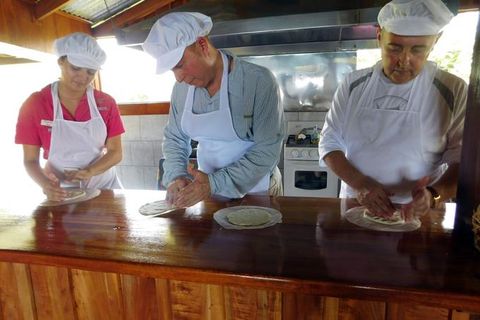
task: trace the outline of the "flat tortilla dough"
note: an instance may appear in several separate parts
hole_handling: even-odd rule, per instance
[[[249,208],[241,209],[231,212],[226,215],[228,222],[234,225],[243,226],[256,226],[265,224],[271,221],[271,216],[269,212],[265,210],[259,209]]]
[[[67,191],[67,195],[64,201],[70,201],[76,199],[77,199],[86,195],[86,192],[83,190],[69,190],[71,191]]]
[[[156,201],[148,203],[143,205],[139,208],[139,212],[144,215],[157,215],[163,213],[167,211],[172,211],[170,210],[176,209],[176,207],[170,204],[165,200],[158,200],[160,201]]]
[[[371,221],[382,224],[389,225],[394,225],[403,224],[406,222],[405,221],[401,214],[400,210],[396,210],[390,218],[386,218],[378,216],[373,215],[366,209],[365,208],[363,215],[365,218]]]

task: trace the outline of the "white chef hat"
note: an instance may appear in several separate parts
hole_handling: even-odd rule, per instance
[[[186,47],[194,43],[199,37],[208,35],[213,26],[211,18],[200,13],[192,12],[174,12],[163,16],[153,25],[143,45],[143,49],[157,60],[157,68],[156,72],[159,74],[171,69],[181,60]]]
[[[86,68],[96,70],[100,69],[106,59],[106,55],[94,38],[87,34],[79,32],[76,32],[55,40],[54,47],[55,54],[59,57],[66,56],[69,63],[80,68]]]
[[[441,0],[392,0],[381,9],[378,15],[378,21],[381,28],[387,31],[398,35],[409,36],[434,35],[438,34],[450,21],[454,17],[452,13]]]

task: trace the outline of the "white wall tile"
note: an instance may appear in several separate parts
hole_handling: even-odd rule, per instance
[[[116,165],[115,167],[116,173],[119,179],[123,186],[123,179],[122,181],[123,171],[123,166],[119,165]]]
[[[156,141],[152,141],[153,147],[154,165],[158,165],[159,161],[159,160],[163,158],[163,154],[162,147],[163,140],[158,140]]]
[[[141,189],[157,189],[157,173],[159,160],[163,157],[161,145],[163,140],[163,132],[168,120],[168,115],[143,115],[139,116],[123,116],[122,118],[126,131],[122,137],[123,149],[123,159],[118,167],[119,175],[122,179],[122,182],[126,188]]]
[[[122,120],[125,128],[125,132],[122,136],[122,140],[124,141],[139,140],[140,138],[140,116],[122,116]]]
[[[295,121],[299,120],[299,112],[284,112],[286,122],[287,121]]]
[[[144,181],[143,167],[131,166],[117,166],[117,172],[119,176],[120,180],[123,185],[124,189],[144,189],[145,182]]]
[[[324,121],[327,112],[299,112],[299,120],[302,121]]]
[[[156,167],[143,167],[144,185],[144,189],[149,190],[157,190],[158,188],[158,166]]]
[[[122,141],[122,151],[123,155],[122,156],[122,160],[119,164],[120,166],[125,165],[132,165],[133,163],[133,158],[132,160],[133,154],[133,153],[131,150],[132,146],[134,142],[128,141]]]
[[[308,128],[312,128],[316,126],[321,129],[323,125],[323,121],[303,121],[301,122],[289,122],[287,125],[287,130],[288,134],[295,134],[295,135],[300,133],[302,129]]]
[[[164,130],[166,125],[168,121],[168,115],[151,115],[149,116],[141,116],[140,121],[140,134],[141,140],[162,140],[164,135]]]
[[[123,144],[123,158],[121,164],[122,165],[150,166],[154,165],[154,156],[153,145],[151,141],[125,141]]]

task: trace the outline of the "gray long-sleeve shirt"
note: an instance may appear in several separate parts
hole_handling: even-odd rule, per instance
[[[212,194],[222,191],[233,198],[243,197],[248,191],[256,185],[263,176],[272,172],[279,160],[285,127],[283,110],[279,102],[278,87],[272,74],[268,69],[233,57],[233,68],[228,76],[228,95],[234,130],[240,139],[255,143],[239,160],[208,175]],[[172,93],[170,114],[168,123],[165,130],[165,139],[163,144],[164,164],[164,175],[162,181],[166,186],[176,178],[188,175],[187,170],[188,158],[191,152],[190,139],[181,128],[181,120],[189,85],[183,83],[176,83]],[[195,114],[200,114],[218,110],[220,97],[218,92],[211,98],[206,88],[196,88],[192,110]],[[203,125],[214,126],[215,124],[209,123]]]

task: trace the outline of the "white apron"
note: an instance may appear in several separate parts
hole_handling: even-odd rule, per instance
[[[427,162],[423,156],[422,149],[423,139],[422,134],[421,109],[431,88],[436,71],[436,67],[427,63],[424,70],[415,78],[405,110],[376,109],[373,102],[375,90],[382,72],[382,64],[377,64],[370,80],[357,103],[353,102],[346,126],[345,140],[347,144],[346,148],[347,152],[346,156],[359,171],[386,186],[395,195],[390,199],[396,203],[406,203],[411,201],[411,192],[417,180],[425,176],[438,176],[441,169],[432,162]],[[342,182],[340,197],[356,197],[356,192],[350,187]]]
[[[64,180],[64,175],[63,173],[65,168],[85,168],[102,156],[107,135],[106,126],[99,112],[94,98],[93,89],[89,86],[86,90],[91,119],[84,122],[69,121],[64,119],[60,101],[58,95],[58,82],[51,84],[51,90],[53,101],[53,122],[51,136],[50,150],[48,159],[46,169],[52,171],[60,180]],[[115,168],[113,167],[101,174],[93,177],[86,183],[85,187],[95,189],[108,189],[121,188],[121,185],[116,175]]]
[[[197,158],[199,169],[207,174],[212,173],[237,161],[255,144],[251,141],[245,141],[239,138],[234,130],[228,97],[228,60],[225,54],[221,53],[223,64],[223,72],[220,90],[220,105],[218,110],[201,114],[194,114],[192,110],[195,87],[190,85],[187,95],[181,121],[182,130],[194,140],[198,141]],[[259,182],[247,193],[260,193],[267,194],[270,181],[270,173],[262,177],[259,177]],[[220,192],[219,195],[226,196]]]

